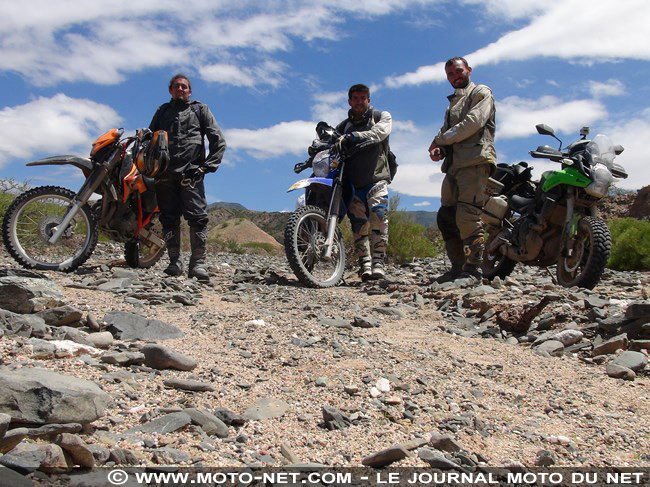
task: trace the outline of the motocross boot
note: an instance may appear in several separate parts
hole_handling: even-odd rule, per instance
[[[464,240],[465,263],[463,267],[460,279],[474,280],[477,284],[482,282],[482,271],[481,269],[482,257],[484,246],[484,239],[483,235],[476,235]]]
[[[371,261],[370,257],[360,257],[358,263],[359,261],[359,276],[361,280],[365,282],[371,278],[372,274],[372,268]]]
[[[379,280],[385,278],[384,254],[373,253],[372,260],[372,271],[370,279],[375,280]]]
[[[198,281],[205,283],[209,283],[210,281],[209,275],[205,267],[207,236],[206,229],[198,227],[190,227],[190,234],[191,254],[189,266],[188,277],[196,277]]]
[[[460,238],[455,237],[445,241],[446,252],[451,264],[451,268],[434,280],[441,284],[447,282],[453,281],[458,278],[459,278],[462,272],[465,261],[465,257],[462,244]]]
[[[164,229],[164,236],[169,258],[169,263],[163,272],[168,275],[176,277],[181,275],[183,272],[182,264],[180,258],[181,237],[180,226],[177,226]]]

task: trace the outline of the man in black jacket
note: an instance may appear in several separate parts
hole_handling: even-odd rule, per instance
[[[209,108],[204,104],[190,99],[192,91],[190,79],[185,74],[175,74],[169,84],[170,101],[160,106],[154,115],[149,127],[152,131],[163,130],[167,131],[169,140],[170,164],[165,172],[157,177],[156,184],[157,199],[160,210],[160,217],[170,261],[164,272],[172,276],[180,276],[183,271],[180,256],[181,241],[180,230],[180,222],[181,214],[186,220],[190,228],[191,255],[188,275],[204,282],[209,282],[209,276],[205,264],[208,216],[203,179],[205,174],[216,171],[222,159],[226,146],[224,137]],[[208,141],[208,154],[206,158],[203,139],[205,135]]]
[[[342,121],[336,128],[339,133],[346,134],[338,140],[339,148],[346,147],[353,149],[345,167],[344,178],[345,182],[350,182],[354,192],[348,211],[355,242],[355,252],[359,265],[359,275],[362,280],[385,278],[384,262],[388,239],[388,185],[390,181],[390,173],[388,159],[388,138],[392,128],[392,117],[388,111],[375,111],[370,104],[370,93],[367,85],[357,84],[349,89],[348,100],[350,107],[348,118]]]

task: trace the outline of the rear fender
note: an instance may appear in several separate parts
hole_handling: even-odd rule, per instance
[[[60,165],[72,165],[82,170],[86,176],[93,170],[93,162],[89,159],[71,155],[62,155],[58,156],[53,156],[26,163],[26,166]]]

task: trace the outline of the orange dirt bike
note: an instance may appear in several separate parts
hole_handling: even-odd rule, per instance
[[[152,267],[164,254],[165,244],[158,218],[159,210],[157,206],[153,177],[166,169],[169,157],[166,131],[153,133],[147,129],[137,130],[135,136],[123,137],[123,129],[111,129],[94,141],[89,159],[68,155],[50,157],[27,163],[27,166],[60,165],[73,165],[82,171],[86,179],[77,193],[61,187],[53,186],[36,187],[21,194],[10,204],[3,218],[2,235],[5,246],[14,259],[27,268],[70,272],[82,265],[94,251],[100,232],[111,240],[124,243],[124,256],[128,265],[135,268]]]

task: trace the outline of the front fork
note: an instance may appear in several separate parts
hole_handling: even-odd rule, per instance
[[[81,208],[86,204],[94,192],[104,180],[113,166],[112,161],[119,155],[116,151],[109,160],[110,162],[96,166],[88,177],[75,197],[72,206],[69,208],[60,224],[53,228],[54,232],[47,242],[51,244],[56,244],[68,227]]]
[[[567,198],[566,207],[566,214],[564,230],[563,245],[561,252],[563,256],[568,258],[572,256],[575,246],[576,237],[578,233],[578,225],[583,216],[582,214],[575,212],[575,194],[571,193]],[[596,206],[589,207],[589,215],[596,217]]]
[[[342,196],[342,185],[337,182],[333,191],[330,207],[328,213],[327,230],[327,234],[324,247],[324,251],[323,258],[330,258],[332,254],[334,239],[338,223],[338,217],[340,208],[340,204]]]

